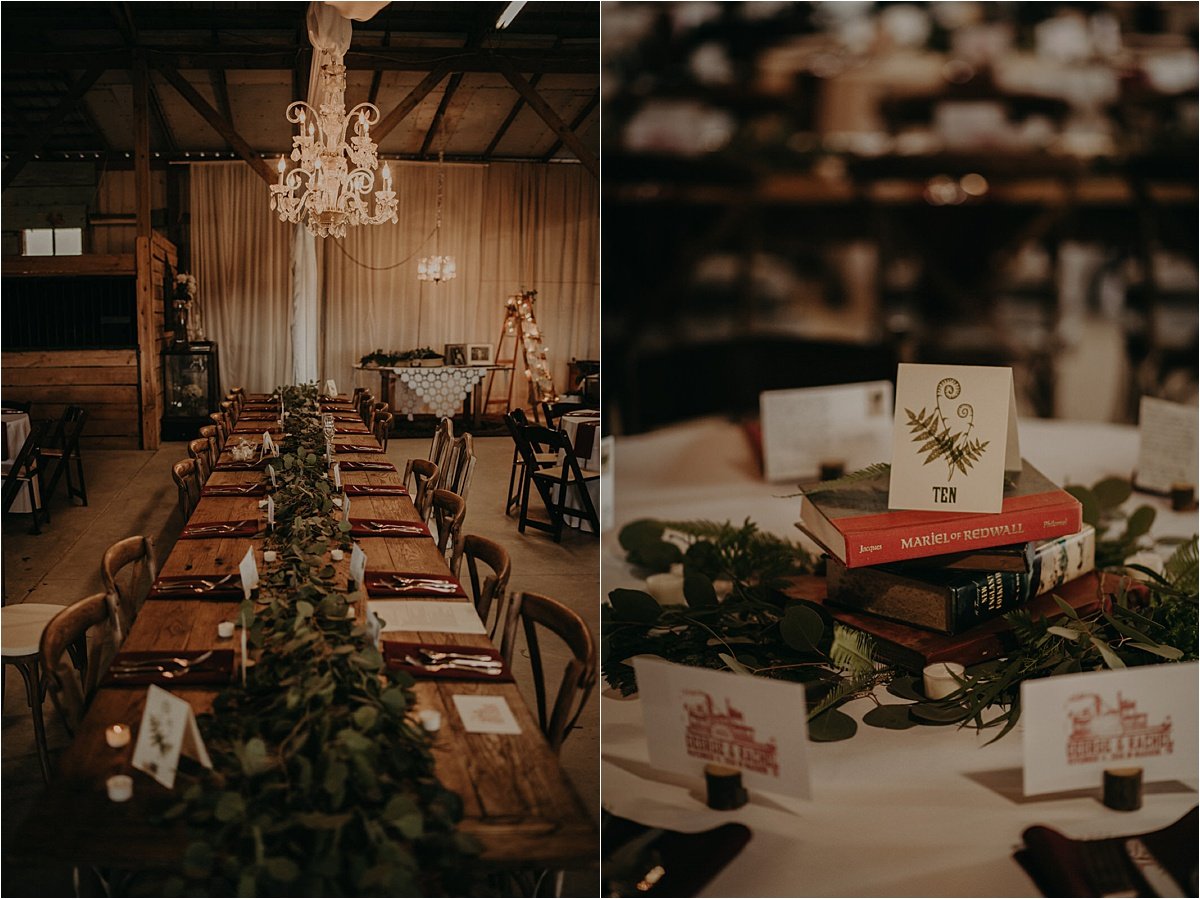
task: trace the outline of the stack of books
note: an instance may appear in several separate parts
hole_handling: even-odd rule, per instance
[[[1083,523],[1080,503],[1026,462],[1020,472],[1007,474],[1002,511],[994,514],[887,510],[888,471],[867,478],[846,480],[827,489],[804,493],[798,526],[822,547],[828,556],[825,601],[832,611],[845,610],[849,622],[896,646],[891,659],[913,666],[925,661],[950,660],[980,661],[977,648],[955,656],[950,647],[974,646],[973,633],[994,634],[997,619],[1095,570],[1095,532]],[[1083,599],[1096,595],[1093,588],[1080,594]],[[943,647],[940,657],[924,650]],[[904,652],[920,643],[922,652]]]

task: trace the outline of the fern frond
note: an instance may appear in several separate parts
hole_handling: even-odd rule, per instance
[[[826,711],[860,694],[870,690],[875,686],[874,676],[870,674],[858,674],[842,680],[814,706],[808,712],[807,717],[810,722],[815,718]]]
[[[891,465],[887,463],[875,463],[856,471],[848,473],[839,478],[824,481],[808,486],[801,486],[801,495],[813,495],[836,489],[849,484],[881,477],[890,473]]]
[[[875,644],[873,639],[863,632],[837,624],[834,630],[834,636],[829,654],[835,664],[856,674],[874,674],[879,666],[875,658]]]
[[[1189,542],[1179,545],[1164,565],[1164,574],[1173,586],[1192,595],[1197,593],[1200,580],[1198,566],[1200,559],[1197,537],[1194,536]]]

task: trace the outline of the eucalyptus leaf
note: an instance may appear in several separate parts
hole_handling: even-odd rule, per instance
[[[808,731],[810,739],[816,742],[835,742],[851,738],[857,733],[857,724],[853,718],[837,709],[829,709],[808,722]]]
[[[818,647],[824,632],[824,623],[819,615],[805,604],[795,603],[787,607],[780,624],[781,637],[788,646],[803,653],[819,653]]]
[[[683,590],[688,605],[693,608],[715,607],[719,603],[712,583],[709,577],[698,571],[690,570],[685,566]]]
[[[609,592],[609,600],[617,617],[626,620],[650,623],[658,620],[662,610],[655,598],[644,591],[619,588]]]
[[[1110,477],[1102,480],[1093,485],[1091,491],[1095,498],[1097,503],[1102,510],[1110,510],[1115,509],[1122,505],[1132,495],[1132,484],[1126,479],[1115,477]]]
[[[863,723],[873,727],[897,730],[904,730],[914,727],[916,723],[909,714],[909,706],[905,705],[891,704],[893,705],[879,705],[867,712],[863,717]]]
[[[718,653],[718,657],[723,661],[730,670],[738,674],[749,676],[753,676],[753,672],[734,656],[727,653]]]
[[[1078,485],[1069,485],[1064,488],[1066,492],[1075,497],[1082,504],[1082,520],[1096,528],[1099,534],[1101,527],[1101,507],[1094,493],[1088,488]]]
[[[619,533],[618,541],[622,548],[627,551],[638,551],[642,546],[660,542],[665,528],[662,522],[646,519],[640,519],[624,526]]]
[[[1125,539],[1135,539],[1148,533],[1156,517],[1156,510],[1148,506],[1140,506],[1129,517],[1126,524]]]

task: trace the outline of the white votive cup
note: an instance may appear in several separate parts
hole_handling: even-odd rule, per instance
[[[686,600],[684,593],[684,575],[667,572],[650,575],[646,580],[647,591],[662,605],[686,605]]]
[[[223,639],[228,639],[234,636],[235,629],[235,623],[231,621],[223,621],[218,623],[217,629],[218,631],[218,636]]]
[[[265,550],[263,553],[263,562],[268,563],[275,562],[277,559],[277,552],[273,550]]]
[[[330,551],[330,556],[333,561],[340,561],[344,559],[345,555],[343,550],[339,548],[335,548]]]
[[[933,700],[942,699],[959,689],[955,676],[961,678],[965,672],[964,666],[958,663],[950,662],[938,662],[923,668],[923,676],[924,690],[927,698]]]
[[[133,781],[131,776],[127,775],[113,775],[106,780],[106,786],[109,799],[115,802],[123,802],[127,801],[132,797],[133,787]]]
[[[424,730],[431,733],[436,732],[441,728],[441,712],[431,709],[425,709],[418,712],[418,718]]]
[[[107,728],[105,734],[106,743],[113,748],[121,748],[126,746],[130,743],[131,737],[131,730],[129,726],[125,724],[114,724]]]

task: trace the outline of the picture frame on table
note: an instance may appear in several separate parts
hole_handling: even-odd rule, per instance
[[[444,349],[445,365],[458,366],[467,365],[468,351],[468,344],[445,344]]]
[[[467,354],[468,364],[475,366],[493,365],[493,344],[469,344],[466,346]]]

